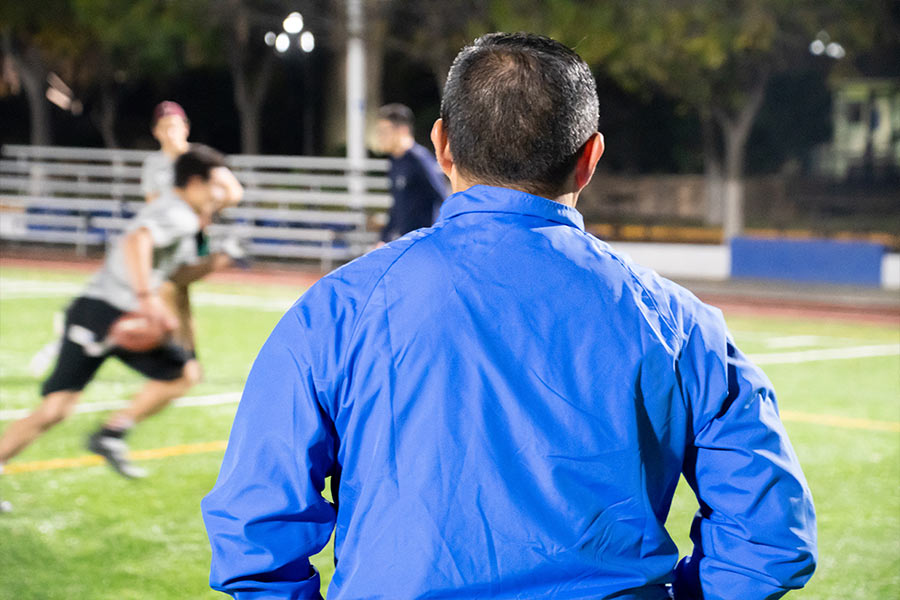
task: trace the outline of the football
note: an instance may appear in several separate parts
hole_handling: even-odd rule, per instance
[[[122,315],[111,326],[107,335],[107,343],[131,352],[145,352],[153,349],[163,344],[169,333],[163,324],[151,320],[144,315],[138,313],[130,312]]]

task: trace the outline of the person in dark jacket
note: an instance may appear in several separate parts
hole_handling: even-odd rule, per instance
[[[389,219],[381,234],[381,242],[386,243],[414,230],[431,225],[440,206],[447,194],[447,182],[436,161],[432,152],[416,142],[413,135],[414,119],[411,109],[403,104],[386,104],[379,110],[376,131],[378,150],[389,156],[390,166],[388,175],[394,202],[389,212]]]

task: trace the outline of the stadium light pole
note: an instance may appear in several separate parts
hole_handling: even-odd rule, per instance
[[[283,31],[277,34],[271,31],[266,33],[264,39],[267,46],[272,47],[278,54],[286,56],[289,51],[295,47],[305,54],[309,54],[315,49],[315,35],[308,29],[304,29],[304,21],[302,15],[298,12],[291,12],[283,21]],[[311,78],[309,58],[303,58],[302,63],[304,87],[304,96],[302,100],[303,138],[303,152],[307,155],[313,155],[313,141],[312,130],[313,126],[312,109],[312,103],[308,97],[307,87],[310,83]]]
[[[364,191],[363,180],[364,163],[366,155],[365,144],[365,84],[365,62],[363,36],[364,21],[362,0],[347,0],[348,28],[346,87],[346,112],[347,156],[350,168],[349,190],[352,203],[360,202]]]

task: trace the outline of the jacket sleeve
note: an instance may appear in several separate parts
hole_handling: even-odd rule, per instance
[[[687,452],[683,471],[700,504],[690,532],[694,545],[693,555],[682,560],[676,568],[675,598],[711,600],[775,600],[791,589],[802,588],[813,574],[817,558],[815,515],[810,492],[796,456],[780,420],[774,392],[766,376],[735,347],[719,313],[710,309],[705,324],[693,326],[678,362],[684,396],[691,416],[694,442]]]
[[[318,574],[307,560],[327,544],[335,523],[335,508],[320,495],[335,463],[335,437],[333,425],[320,405],[307,356],[305,331],[293,309],[283,317],[261,350],[251,370],[237,412],[217,482],[212,490],[202,501],[202,512],[212,549],[210,586],[241,600],[272,598],[295,599],[320,599]]]

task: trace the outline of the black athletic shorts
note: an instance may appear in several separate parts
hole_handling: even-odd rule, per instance
[[[88,384],[107,357],[115,356],[132,368],[150,379],[169,381],[179,378],[182,374],[184,365],[190,358],[186,350],[171,342],[147,352],[132,352],[104,345],[104,340],[111,325],[124,312],[102,300],[78,296],[66,310],[66,319],[60,351],[55,368],[42,387],[42,396],[58,391],[80,391]]]

